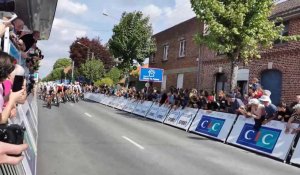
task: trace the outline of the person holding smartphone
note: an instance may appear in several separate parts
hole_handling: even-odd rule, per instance
[[[6,124],[11,114],[12,109],[15,107],[17,101],[21,98],[23,93],[24,93],[24,89],[21,88],[21,90],[15,92],[11,92],[9,96],[9,99],[5,107],[3,108],[4,103],[2,82],[7,78],[9,74],[13,72],[15,68],[14,62],[14,58],[7,54],[7,53],[0,51],[0,84],[1,82],[0,91],[0,124]],[[4,143],[0,141],[0,164],[4,163],[13,164],[17,164],[21,162],[23,158],[23,156],[15,157],[9,155],[13,154],[19,154],[28,148],[27,144],[16,145],[5,143]]]
[[[9,74],[13,72],[15,68],[14,62],[14,58],[4,52],[0,52],[0,84],[1,82],[0,91],[0,123],[7,123],[8,119],[10,116],[11,111],[15,106],[16,102],[21,98],[23,93],[24,93],[24,89],[21,88],[19,91],[15,92],[11,92],[9,96],[9,99],[5,107],[6,108],[3,108],[4,104],[4,98],[3,93],[4,95],[4,90],[2,84],[3,81],[7,78]],[[23,86],[23,82],[21,82],[22,84]]]

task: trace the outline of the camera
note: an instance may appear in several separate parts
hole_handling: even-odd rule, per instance
[[[3,142],[7,143],[14,144],[18,145],[23,144],[24,136],[24,134],[26,130],[26,128],[22,126],[15,124],[1,124],[0,127],[0,141]]]

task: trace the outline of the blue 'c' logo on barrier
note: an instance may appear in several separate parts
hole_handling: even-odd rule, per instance
[[[203,115],[202,118],[199,123],[196,129],[196,131],[206,134],[211,136],[218,137],[219,134],[225,122],[225,120],[223,119],[216,118],[208,116]]]
[[[252,124],[245,124],[241,132],[237,141],[237,143],[245,146],[249,147],[268,153],[272,153],[275,146],[281,133],[281,130],[277,129],[269,128],[265,127],[261,127],[259,131],[255,131],[253,128],[255,126]]]

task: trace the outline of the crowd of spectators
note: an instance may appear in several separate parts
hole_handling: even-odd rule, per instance
[[[300,122],[300,95],[295,95],[295,101],[289,105],[284,102],[280,102],[277,106],[273,104],[270,98],[271,94],[270,90],[263,89],[257,78],[253,78],[249,85],[248,94],[241,94],[239,88],[235,88],[232,92],[225,93],[224,91],[220,91],[216,94],[213,92],[210,93],[203,90],[199,91],[195,89],[178,89],[174,87],[171,87],[167,90],[160,91],[156,88],[151,86],[147,88],[146,87],[138,91],[135,87],[127,88],[119,86],[114,87],[102,86],[100,87],[86,86],[84,91],[90,91],[103,94],[112,95],[144,101],[153,101],[158,103],[161,105],[165,105],[174,109],[182,109],[186,107],[202,109],[208,111],[214,111],[243,115],[248,118],[253,118],[255,122],[254,130],[258,130],[263,125],[273,120],[288,122],[287,126],[286,133],[295,133],[300,131],[300,129],[291,129],[291,123],[296,122]]]
[[[17,113],[17,106],[25,103],[28,94],[30,93],[34,83],[33,77],[29,75],[38,70],[39,66],[39,61],[44,58],[41,51],[37,46],[37,42],[40,38],[40,31],[30,31],[21,18],[10,12],[1,12],[0,21],[0,41],[2,41],[0,44],[0,111],[0,125],[4,127],[8,126],[8,122],[10,118],[16,117]],[[23,158],[21,153],[28,148],[27,144],[18,145],[14,144],[6,143],[2,140],[0,140],[0,164],[17,164],[21,162]],[[5,47],[4,36],[6,36],[8,30],[9,32],[9,37],[10,41],[14,46],[19,54],[19,59],[3,51]],[[24,80],[22,89],[14,93],[12,89],[16,75],[20,76],[24,76]],[[12,156],[14,155],[21,155],[21,156]]]
[[[9,28],[9,34],[10,40],[14,45],[16,48],[20,53],[21,57],[21,59],[17,60],[20,65],[25,67],[29,69],[29,73],[33,73],[38,70],[40,60],[44,58],[44,57],[41,50],[37,47],[37,42],[40,38],[40,32],[38,31],[32,31],[25,25],[23,20],[20,18],[15,16],[8,12],[6,12],[2,18],[0,21],[0,39],[4,36],[6,29]],[[0,47],[0,50],[3,50],[3,47]],[[6,17],[5,15],[6,13],[7,15]]]

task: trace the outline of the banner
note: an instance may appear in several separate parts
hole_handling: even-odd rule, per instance
[[[96,102],[98,96],[97,95],[97,94],[92,93],[89,98],[91,100]]]
[[[147,114],[153,103],[152,101],[139,101],[137,105],[133,111],[132,113],[145,117]]]
[[[194,120],[189,130],[194,133],[197,133],[203,135],[220,140],[225,141],[228,136],[236,118],[235,114],[224,113],[220,112],[208,112],[204,110],[199,110],[197,115]]]
[[[253,129],[254,124],[254,120],[250,118],[246,118],[243,116],[239,116],[237,121],[235,124],[231,133],[227,140],[227,142],[264,154],[283,160],[286,160],[288,154],[292,145],[295,135],[296,134],[285,134],[286,123],[278,121],[271,121],[265,125],[262,126],[258,132]],[[293,124],[293,128],[297,128],[299,124]]]
[[[95,98],[95,102],[101,103],[104,97],[104,95],[102,94],[97,94]]]
[[[110,99],[109,104],[108,102],[108,106],[115,108],[115,107],[117,104],[119,100],[119,97],[113,96],[109,97]]]
[[[129,101],[125,98],[124,97],[120,97],[120,99],[119,103],[116,107],[117,109],[122,110],[126,105]]]
[[[89,100],[91,95],[91,93],[87,92],[88,93],[84,93],[84,98]]]
[[[197,113],[198,109],[193,108],[189,108],[187,107],[183,109],[175,109],[177,110],[172,109],[171,111],[164,122],[164,123],[181,128],[187,130],[191,124],[194,118]]]
[[[135,99],[132,99],[128,100],[128,102],[123,109],[125,111],[130,113],[134,110],[137,105],[137,101]]]
[[[300,139],[299,139],[296,147],[294,150],[292,157],[290,161],[292,163],[300,165],[300,140],[299,142]]]
[[[164,105],[160,106],[159,103],[154,103],[150,109],[147,115],[146,116],[147,118],[155,120],[160,122],[164,122],[164,121],[168,114],[170,110],[170,108],[169,107]]]
[[[104,105],[105,105],[109,106],[110,102],[114,99],[110,97],[112,96],[107,96],[105,95],[104,99],[100,102]]]

